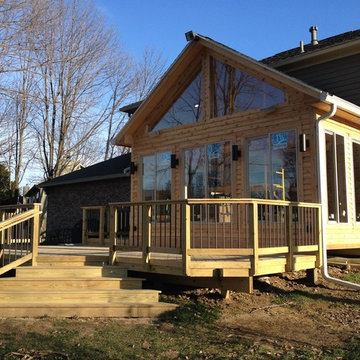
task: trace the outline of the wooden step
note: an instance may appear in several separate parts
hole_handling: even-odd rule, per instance
[[[42,278],[38,279],[28,278],[6,278],[0,279],[0,290],[58,290],[89,289],[106,290],[129,289],[141,289],[143,279],[137,278],[111,278],[113,277],[103,278],[80,278],[76,279],[68,278]]]
[[[37,261],[38,265],[43,266],[73,266],[96,265],[101,266],[107,264],[109,259],[108,256],[90,255],[81,256],[77,255],[61,255],[57,256],[45,255],[41,255],[37,257]]]
[[[113,277],[127,277],[127,270],[121,267],[115,266],[68,266],[64,267],[58,266],[22,266],[17,268],[16,269],[16,277],[21,279],[36,278],[72,278]]]
[[[54,304],[58,303],[62,304],[66,303],[71,304],[96,303],[117,303],[121,302],[146,303],[154,303],[158,301],[159,291],[155,290],[131,289],[109,290],[89,290],[86,289],[82,290],[0,290],[0,303],[17,303],[25,304],[29,303],[46,304]]]
[[[0,317],[15,317],[19,318],[24,317],[38,317],[42,316],[59,317],[115,317],[119,318],[130,317],[156,317],[167,312],[175,309],[178,305],[157,302],[151,303],[140,303],[131,302],[127,303],[113,303],[109,304],[89,303],[85,303],[80,306],[77,304],[40,304],[36,303],[20,304],[16,303],[10,304],[0,304]]]

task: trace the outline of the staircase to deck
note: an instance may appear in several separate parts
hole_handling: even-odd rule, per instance
[[[102,257],[76,256],[38,256],[37,261],[39,266],[21,266],[16,268],[16,277],[0,278],[0,317],[37,317],[41,316],[60,317],[155,317],[174,309],[174,305],[159,302],[159,291],[142,289],[142,279],[127,277],[127,270],[117,266],[107,266],[102,263],[106,261]]]

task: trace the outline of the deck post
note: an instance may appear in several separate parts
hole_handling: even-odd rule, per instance
[[[258,250],[259,243],[258,242],[259,239],[258,234],[258,206],[257,202],[252,202],[250,208],[250,235],[252,240],[253,246],[253,252],[252,265],[250,271],[250,275],[252,276],[256,275],[258,264],[259,259]]]
[[[142,259],[143,257],[143,264],[146,270],[146,268],[151,265],[150,264],[151,252],[150,254],[151,240],[151,226],[152,206],[150,205],[142,205],[142,240],[143,254]]]
[[[323,242],[322,235],[323,237],[322,228],[322,220],[321,222],[322,216],[322,209],[321,204],[317,209],[317,218],[318,230],[317,234],[318,238],[318,251],[316,255],[316,267],[319,268],[322,266],[323,262],[323,247],[322,249]]]
[[[32,266],[36,266],[37,265],[38,247],[39,243],[40,217],[40,204],[34,204],[34,212],[35,214],[33,220],[32,242]]]
[[[288,208],[287,227],[287,237],[288,251],[286,265],[286,271],[292,271],[294,267],[294,253],[293,232],[293,206],[290,204]]]
[[[4,254],[5,238],[5,230],[3,230],[1,231],[0,248],[0,261],[2,265],[3,256]],[[1,210],[0,215],[1,213],[0,217],[1,221],[4,221],[5,219],[5,210]]]
[[[110,219],[109,240],[109,263],[110,265],[114,265],[116,260],[116,255],[117,235],[117,207],[114,205],[110,205]]]
[[[104,245],[105,241],[104,236],[104,229],[105,211],[105,207],[103,206],[100,207],[99,220],[99,239],[101,244]]]
[[[190,247],[190,238],[191,234],[190,227],[191,214],[190,209],[190,205],[186,203],[183,204],[181,204],[181,213],[182,211],[181,218],[182,222],[181,223],[181,241],[182,257],[182,261],[183,273],[186,277],[190,275],[190,266],[191,256],[187,254]]]
[[[82,244],[84,244],[84,246],[87,242],[87,209],[83,208],[82,211],[83,216],[82,217]]]

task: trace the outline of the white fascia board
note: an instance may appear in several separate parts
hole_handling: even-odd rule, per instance
[[[334,95],[330,95],[329,93],[325,92],[321,92],[320,95],[320,100],[327,103],[337,105],[339,108],[360,117],[360,107],[348,101]]]

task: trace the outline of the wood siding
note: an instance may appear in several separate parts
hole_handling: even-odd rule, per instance
[[[299,70],[287,72],[289,75],[299,79],[315,87],[333,94],[360,106],[360,54],[354,55],[304,68]]]
[[[143,108],[142,124],[132,135],[132,159],[138,167],[138,171],[131,177],[131,201],[142,201],[142,157],[158,152],[169,151],[179,159],[179,165],[172,172],[172,200],[179,200],[184,198],[184,150],[190,148],[197,147],[212,143],[228,141],[239,146],[241,157],[236,161],[232,161],[232,198],[244,198],[249,197],[247,190],[247,138],[266,136],[271,133],[296,130],[297,135],[305,133],[310,145],[306,152],[300,152],[297,147],[297,167],[298,201],[318,203],[317,167],[316,162],[316,117],[322,114],[321,110],[316,110],[312,105],[317,100],[308,95],[296,90],[287,84],[268,77],[268,74],[264,74],[237,62],[235,57],[228,58],[213,50],[206,53],[201,53],[202,61],[202,74],[203,120],[199,122],[162,130],[157,135],[152,135],[147,131],[155,122],[159,120],[164,111],[150,107],[147,113]],[[286,102],[267,113],[260,110],[253,110],[215,118],[210,118],[210,111],[209,60],[208,56],[215,56],[223,61],[281,89],[286,93]],[[360,139],[360,131],[333,121],[327,121],[326,127],[334,131],[338,130],[347,134],[346,143],[346,152],[348,204],[349,223],[345,224],[328,224],[327,231],[330,246],[339,248],[349,246],[360,245],[358,237],[360,225],[355,223],[351,149],[351,138]],[[157,98],[155,103],[171,105],[176,99],[162,94],[165,99]],[[179,77],[174,77],[172,84],[175,87],[179,86]],[[186,71],[181,78],[187,80],[183,85],[188,82],[189,77]],[[193,74],[194,67],[188,72]],[[170,93],[175,95],[175,90]],[[333,72],[338,71],[333,68]]]

